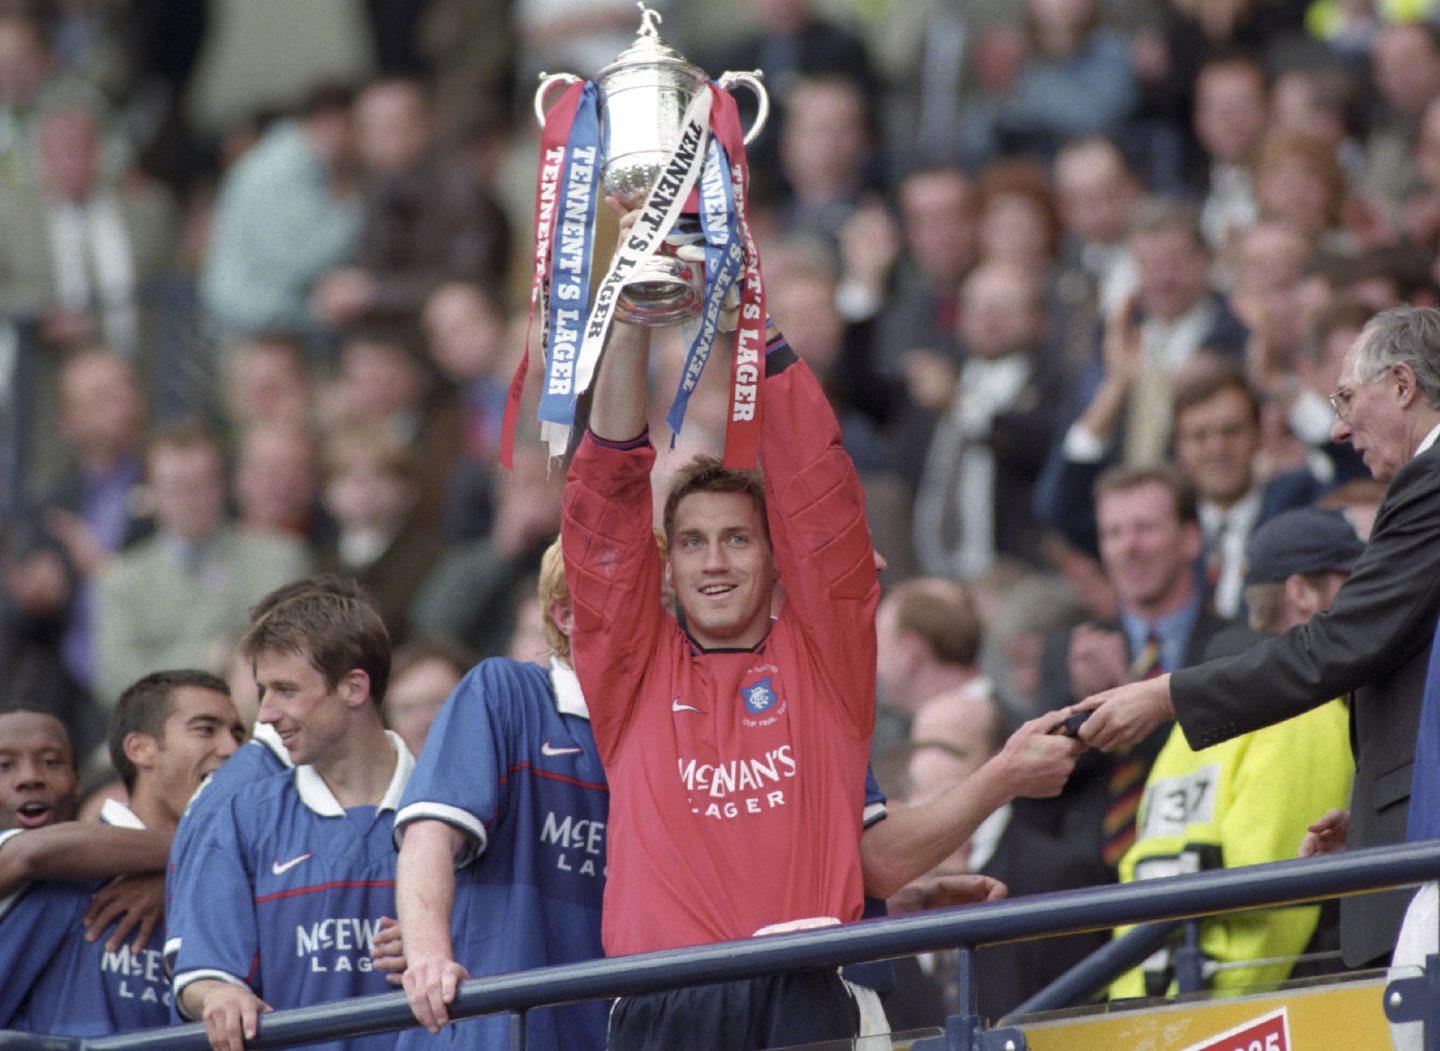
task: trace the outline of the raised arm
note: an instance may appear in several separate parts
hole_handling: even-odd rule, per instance
[[[599,438],[614,442],[624,442],[638,437],[645,429],[647,421],[646,406],[647,373],[650,338],[649,329],[616,321],[612,326],[605,350],[597,367],[589,420],[589,429]]]

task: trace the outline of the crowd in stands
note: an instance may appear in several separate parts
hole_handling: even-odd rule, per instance
[[[761,255],[770,313],[824,388],[864,487],[871,535],[883,560],[874,772],[892,805],[923,802],[970,775],[1026,720],[1123,683],[1196,663],[1239,622],[1277,631],[1279,599],[1255,586],[1351,566],[1339,561],[1257,579],[1248,546],[1257,529],[1294,508],[1329,507],[1363,540],[1384,491],[1350,448],[1330,439],[1343,356],[1374,313],[1405,304],[1440,305],[1440,9],[1428,0],[982,0],[728,0],[703,6],[658,0],[664,38],[710,72],[761,69],[774,109],[752,147],[749,217]],[[538,443],[531,377],[512,471],[498,465],[507,388],[518,361],[540,353],[527,303],[536,151],[531,99],[539,70],[592,76],[632,40],[638,18],[629,0],[346,0],[311,6],[276,0],[0,0],[0,707],[43,707],[69,728],[85,787],[124,794],[103,745],[116,699],[147,672],[194,667],[225,677],[246,724],[259,708],[250,664],[237,651],[256,602],[285,582],[323,571],[360,582],[399,649],[385,717],[418,755],[428,718],[473,662],[493,655],[544,660],[535,578],[560,526],[563,473]],[[942,870],[991,874],[1021,893],[1130,877],[1148,767],[1171,735],[1168,724],[1126,755],[1085,754],[1057,800],[1010,800]],[[719,453],[725,429],[725,369],[707,370],[675,444],[656,414],[656,491],[695,452]],[[999,1016],[1094,944],[1078,937],[1043,960],[997,954],[982,1006]],[[682,361],[678,335],[658,332],[652,389],[673,391]],[[944,960],[922,959],[919,976],[934,986],[904,1017],[932,1022],[945,993]],[[244,42],[268,51],[246,79],[222,61]],[[1291,857],[1315,812],[1271,837]],[[1330,712],[1331,738],[1347,765],[1342,716]],[[1050,858],[1042,880],[1023,859]]]

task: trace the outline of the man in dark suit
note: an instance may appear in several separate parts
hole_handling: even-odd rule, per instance
[[[1042,654],[1040,702],[1055,708],[1101,690],[1198,663],[1210,638],[1228,623],[1206,609],[1196,563],[1203,549],[1194,492],[1181,476],[1169,468],[1114,468],[1102,475],[1095,486],[1101,562],[1116,591],[1120,610],[1119,624],[1083,624],[1050,637]],[[1148,767],[1168,734],[1168,723],[1132,742],[1136,746],[1121,758],[1090,753],[1082,757],[1064,792],[1055,800],[1017,805],[1017,815],[1049,831],[1088,845],[1113,869],[1133,838],[1133,818]]]
[[[1134,744],[1174,717],[1196,750],[1282,720],[1353,691],[1351,723],[1357,770],[1348,820],[1339,812],[1313,832],[1317,842],[1338,840],[1356,848],[1399,842],[1405,837],[1417,725],[1429,650],[1440,606],[1440,452],[1433,447],[1440,434],[1440,310],[1402,307],[1381,313],[1366,326],[1348,354],[1333,401],[1337,416],[1331,436],[1352,443],[1376,478],[1389,484],[1365,553],[1350,580],[1337,592],[1330,610],[1240,655],[1151,680],[1124,685],[1085,699],[1079,707],[1095,710],[1080,732],[1085,741],[1106,751]],[[1342,951],[1347,965],[1359,966],[1388,958],[1409,894],[1393,893],[1344,898],[1341,910]]]

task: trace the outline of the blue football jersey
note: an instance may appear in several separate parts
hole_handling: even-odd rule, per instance
[[[455,958],[474,976],[600,958],[600,918],[605,872],[605,833],[609,796],[578,682],[570,669],[557,665],[550,668],[498,658],[482,662],[467,675],[437,714],[396,818],[397,843],[409,821],[437,818],[466,832],[471,848],[458,859],[451,927]],[[604,1049],[608,1004],[596,1002],[530,1012],[526,1022],[528,1049]],[[502,1014],[460,1022],[434,1036],[418,1029],[402,1033],[398,1048],[508,1048],[508,1019]]]
[[[389,735],[400,761],[380,806],[342,808],[314,768],[304,766],[251,783],[250,791],[232,797],[198,842],[192,862],[203,874],[203,884],[185,906],[190,916],[175,961],[176,995],[193,981],[209,978],[246,983],[262,1000],[277,1010],[393,991],[371,961],[372,942],[381,916],[394,916],[395,853],[392,843],[394,813],[414,762],[397,735]],[[313,1045],[353,1051],[394,1047],[393,1033]]]
[[[84,940],[84,917],[93,895],[106,881],[40,881],[24,889],[0,921],[0,1029],[69,1036],[94,1037],[166,1025],[169,1021],[170,988],[163,969],[161,935],[157,932],[138,953],[127,943],[114,953],[104,948],[105,936],[92,943]],[[111,800],[106,805],[101,819],[128,827],[143,827],[127,808]]]
[[[201,784],[178,824],[170,849],[166,876],[165,941],[165,962],[171,974],[188,919],[188,907],[191,902],[204,899],[207,875],[192,863],[202,835],[235,796],[262,778],[283,772],[291,766],[277,735],[266,724],[257,724],[251,740],[237,750]]]

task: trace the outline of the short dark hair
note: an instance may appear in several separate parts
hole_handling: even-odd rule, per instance
[[[695,493],[742,493],[749,496],[759,514],[769,540],[764,481],[759,471],[726,468],[718,458],[704,454],[698,455],[676,472],[667,495],[663,515],[663,525],[668,544],[673,544],[674,522],[679,503],[686,497]]]
[[[380,706],[391,674],[391,639],[374,604],[363,595],[313,589],[299,589],[282,601],[270,603],[268,609],[257,618],[240,641],[240,653],[253,662],[261,652],[287,652],[305,656],[324,679],[328,689],[334,690],[349,671],[359,669],[368,675],[372,702]]]
[[[9,715],[22,714],[35,715],[47,718],[54,722],[58,727],[66,744],[72,769],[78,769],[71,732],[65,721],[54,712],[32,702],[21,701],[16,703],[0,707],[0,720]]]
[[[199,688],[230,696],[229,686],[224,679],[212,673],[196,669],[179,669],[154,672],[143,677],[130,686],[121,694],[111,715],[107,736],[107,742],[111,763],[119,774],[127,792],[133,792],[138,771],[125,752],[124,743],[129,734],[139,732],[163,742],[165,724],[173,710],[173,696],[176,689],[187,686]]]
[[[1189,524],[1198,522],[1197,504],[1195,490],[1188,480],[1169,464],[1141,467],[1115,466],[1104,471],[1095,482],[1093,491],[1094,501],[1097,506],[1103,497],[1114,493],[1127,492],[1148,484],[1158,484],[1168,489],[1173,497],[1177,517],[1181,524]]]
[[[1223,391],[1238,390],[1245,398],[1252,422],[1259,427],[1262,408],[1260,397],[1248,380],[1242,366],[1215,353],[1206,352],[1203,358],[1192,359],[1193,364],[1177,377],[1172,393],[1172,416],[1177,421],[1182,414],[1198,405],[1209,401]]]

